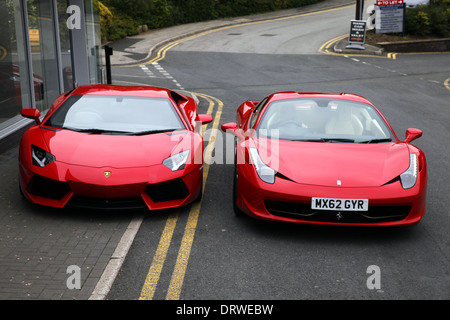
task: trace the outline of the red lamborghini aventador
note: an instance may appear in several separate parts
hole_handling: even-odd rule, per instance
[[[237,138],[233,201],[236,214],[244,213],[256,218],[289,222],[322,224],[388,226],[417,224],[421,219],[425,210],[427,174],[427,166],[424,152],[409,143],[423,134],[419,129],[407,129],[405,140],[400,141],[389,124],[374,105],[361,96],[343,93],[338,94],[280,92],[271,95],[259,102],[247,101],[237,108],[237,123],[222,124],[222,130],[234,134]]]
[[[24,132],[19,148],[20,189],[24,196],[33,203],[61,208],[68,206],[89,208],[124,209],[138,208],[161,209],[182,206],[201,197],[203,162],[203,139],[199,131],[201,124],[211,122],[212,116],[198,114],[198,106],[194,98],[167,89],[143,86],[129,87],[106,85],[92,85],[79,87],[58,97],[41,122],[38,109],[23,109],[22,115],[35,120],[37,124]]]

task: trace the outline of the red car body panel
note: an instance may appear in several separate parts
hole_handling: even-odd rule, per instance
[[[72,92],[59,96],[44,118],[42,123],[35,117],[38,124],[25,131],[21,140],[19,152],[20,188],[25,197],[32,202],[37,204],[62,208],[69,204],[81,207],[93,208],[120,209],[146,207],[151,210],[172,208],[185,205],[195,200],[201,195],[203,160],[203,138],[197,129],[201,124],[198,119],[198,107],[194,99],[162,88],[146,87],[127,87],[100,85],[78,87]],[[114,95],[169,98],[187,130],[141,135],[109,135],[89,134],[45,126],[45,122],[69,96],[74,95]],[[163,160],[184,150],[190,150],[189,158],[183,169],[174,171],[162,164]],[[42,167],[32,164],[31,144],[40,148],[54,155],[54,161]],[[203,117],[205,123],[211,122],[212,117]],[[28,110],[22,114],[28,116],[33,113]]]
[[[236,113],[237,122],[222,125],[222,129],[237,136],[236,152],[235,203],[237,210],[257,219],[297,223],[356,226],[389,226],[410,225],[418,223],[424,215],[426,204],[427,166],[424,152],[407,141],[400,141],[385,118],[380,114],[395,138],[394,142],[369,144],[351,143],[330,143],[277,140],[277,148],[272,148],[273,140],[255,137],[255,132],[249,128],[249,120],[257,103],[252,101],[247,101],[240,106]],[[359,212],[319,211],[311,209],[312,197],[339,199],[368,199],[370,209],[366,212]],[[285,92],[270,95],[266,104],[262,109],[253,127],[257,127],[268,105],[273,101],[308,97],[319,98],[344,99],[368,104],[378,111],[370,102],[360,96],[348,94],[333,94]],[[277,173],[273,184],[262,181],[250,160],[249,147],[256,147],[261,159],[267,166],[275,168]],[[418,173],[415,185],[409,189],[404,189],[398,176],[409,168],[410,153],[416,153],[418,161]],[[420,136],[422,131],[415,129],[407,130],[407,135],[414,133]]]

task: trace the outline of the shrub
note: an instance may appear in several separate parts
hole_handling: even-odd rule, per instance
[[[435,2],[427,6],[420,6],[416,8],[407,8],[405,15],[405,33],[409,35],[429,36],[430,35],[446,37],[450,36],[450,0],[435,0]]]
[[[108,40],[109,36],[109,31],[112,23],[113,17],[113,16],[109,9],[99,1],[93,4],[98,7],[98,12],[100,19],[101,29],[100,27],[101,34],[101,38],[102,42],[106,42]]]

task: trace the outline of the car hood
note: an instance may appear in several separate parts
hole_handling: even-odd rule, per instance
[[[262,160],[273,168],[280,174],[297,183],[327,186],[356,187],[370,187],[383,185],[400,175],[409,168],[409,151],[407,145],[403,143],[386,143],[368,144],[300,142],[279,140],[278,149],[276,143],[271,146],[268,140],[259,139],[257,143],[258,150]]]
[[[56,132],[44,129],[40,129],[51,154],[55,156],[56,161],[67,163],[67,164],[94,167],[109,167],[118,168],[141,167],[161,164],[164,159],[174,154],[182,151],[182,146],[187,142],[188,147],[192,133],[187,131],[178,131],[166,133],[160,133],[138,136],[114,135],[88,134],[67,130],[61,130]]]

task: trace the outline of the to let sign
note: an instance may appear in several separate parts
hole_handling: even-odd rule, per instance
[[[396,33],[403,32],[404,28],[404,13],[405,11],[404,4],[400,4],[398,5],[389,5],[375,6],[375,25],[376,33],[388,33],[392,32]]]
[[[404,2],[404,0],[377,0],[376,3],[377,6],[390,5],[396,5],[403,4]]]

